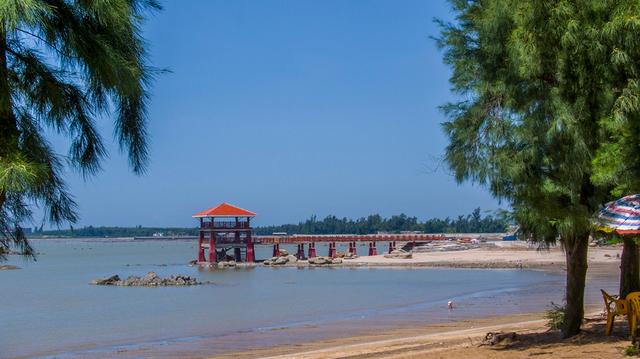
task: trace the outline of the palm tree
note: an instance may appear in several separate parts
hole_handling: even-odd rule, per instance
[[[0,6],[0,257],[14,247],[26,255],[33,256],[33,251],[19,225],[31,219],[33,205],[41,206],[50,224],[74,223],[77,219],[76,205],[66,186],[61,174],[65,165],[77,170],[85,177],[99,172],[101,161],[106,155],[102,137],[95,127],[96,118],[111,114],[115,119],[114,132],[121,149],[127,152],[132,170],[137,174],[143,173],[147,162],[146,109],[149,83],[157,71],[148,66],[144,41],[139,30],[146,12],[161,8],[154,0],[119,0],[103,1],[81,0],[3,0]],[[43,133],[48,128],[70,139],[69,152],[64,156],[55,153]]]

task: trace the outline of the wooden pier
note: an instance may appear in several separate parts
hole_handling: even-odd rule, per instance
[[[328,243],[329,245],[327,256],[333,258],[337,256],[336,243],[348,243],[348,252],[357,256],[357,243],[360,242],[368,243],[368,256],[378,255],[377,242],[388,242],[388,254],[397,249],[397,242],[405,242],[412,243],[414,247],[419,243],[423,243],[438,240],[445,240],[448,238],[442,235],[424,234],[372,234],[364,235],[346,234],[324,235],[295,235],[272,235],[254,236],[254,243],[257,245],[273,245],[273,256],[279,256],[280,252],[279,248],[280,244],[297,244],[296,258],[301,259],[312,258],[317,256],[316,243]],[[308,245],[308,255],[305,255],[305,245]]]
[[[357,256],[357,243],[368,243],[368,255],[378,255],[377,242],[388,242],[388,254],[397,249],[397,242],[417,244],[439,240],[444,240],[448,238],[442,235],[412,233],[388,234],[363,234],[301,235],[297,234],[289,235],[284,234],[278,235],[254,236],[250,220],[257,214],[253,212],[225,203],[197,213],[192,216],[200,221],[198,244],[197,263],[213,263],[231,258],[238,262],[242,261],[251,262],[255,261],[254,245],[273,245],[273,256],[280,256],[280,244],[297,244],[296,256],[300,259],[312,258],[317,256],[316,243],[328,243],[327,257],[337,257],[337,243],[348,243],[348,252]],[[305,254],[305,246],[308,248]]]

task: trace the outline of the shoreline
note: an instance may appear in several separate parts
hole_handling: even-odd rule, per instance
[[[279,265],[264,266],[271,268],[311,267],[316,268],[390,268],[397,267],[410,269],[415,268],[482,269],[520,269],[554,271],[562,271],[566,269],[564,252],[559,248],[540,250],[533,248],[526,248],[521,245],[486,247],[455,251],[419,252],[413,253],[412,258],[403,259],[395,258],[386,258],[382,255],[357,257],[353,259],[343,259],[341,264],[317,265],[310,264],[305,260]],[[605,247],[589,247],[589,264],[594,266],[619,264],[622,248],[618,246],[609,246]]]
[[[463,358],[471,357],[482,358],[502,357],[506,358],[539,356],[545,358],[559,357],[557,351],[543,350],[554,344],[569,350],[572,357],[587,353],[589,358],[595,353],[610,354],[621,354],[623,348],[631,343],[624,335],[624,328],[617,328],[612,337],[603,337],[603,333],[589,333],[604,321],[595,309],[597,305],[587,306],[589,311],[584,318],[589,318],[584,331],[588,335],[602,336],[604,344],[595,349],[579,342],[574,348],[575,342],[571,339],[563,340],[557,331],[549,331],[542,313],[514,314],[417,326],[410,328],[397,329],[386,333],[370,333],[344,338],[333,338],[276,348],[263,348],[206,357],[212,359],[250,358],[279,359],[291,358],[302,359],[325,359],[351,357],[366,358]],[[487,332],[514,332],[518,341],[526,341],[528,336],[546,336],[548,341],[541,350],[534,344],[527,348],[514,351],[505,351],[508,347],[498,345],[494,347],[480,345]]]

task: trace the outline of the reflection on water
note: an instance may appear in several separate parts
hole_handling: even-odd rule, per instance
[[[22,270],[0,271],[2,290],[0,312],[0,357],[47,355],[58,353],[93,353],[141,343],[176,343],[211,337],[235,335],[250,337],[252,332],[299,326],[329,327],[337,324],[357,328],[401,322],[426,322],[518,311],[542,310],[551,300],[558,302],[562,299],[564,277],[542,272],[511,270],[386,269],[312,268],[261,268],[234,270],[208,270],[186,265],[196,254],[196,243],[191,241],[125,241],[119,242],[101,241],[33,241],[40,254],[37,262],[26,262],[14,257],[8,263],[22,266]],[[153,270],[160,275],[187,274],[216,284],[190,287],[141,288],[93,286],[86,284],[93,279],[114,274],[122,276],[143,274]],[[445,309],[449,299],[456,300],[457,307],[452,313]],[[258,258],[268,257],[270,248],[258,247]],[[243,347],[243,340],[237,340],[226,349],[231,350]],[[319,255],[326,249],[318,245]]]

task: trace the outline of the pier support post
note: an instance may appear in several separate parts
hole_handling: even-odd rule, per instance
[[[376,242],[370,242],[369,245],[369,256],[373,256],[377,255],[377,253]]]
[[[210,235],[209,258],[209,262],[212,263],[216,263],[217,261],[217,254],[215,244],[215,232],[211,232]]]
[[[296,257],[300,260],[305,259],[304,247],[304,243],[301,243],[297,245],[297,252]]]
[[[310,242],[309,245],[308,254],[308,258],[313,258],[317,257],[316,249],[315,246],[315,242]]]
[[[337,257],[336,256],[336,243],[334,242],[330,242],[329,245],[329,250],[328,257],[333,258]]]
[[[203,245],[204,239],[204,232],[201,231],[199,234],[198,247],[198,257],[197,261],[200,262],[205,262],[205,257]]]
[[[390,241],[389,244],[389,249],[388,251],[389,255],[392,251],[396,250],[396,242],[394,241]]]
[[[252,263],[255,261],[254,246],[253,242],[249,239],[246,245],[246,262],[248,263]]]
[[[279,257],[280,255],[280,251],[279,244],[274,244],[273,249],[273,257]]]
[[[235,248],[234,249],[234,259],[236,262],[240,262],[242,261],[241,254],[241,248],[237,247]]]
[[[352,242],[350,242],[349,248],[349,252],[353,254],[353,255],[357,255],[357,246],[356,248],[357,243],[354,241]]]

